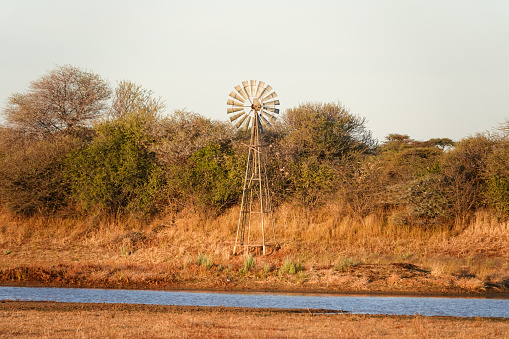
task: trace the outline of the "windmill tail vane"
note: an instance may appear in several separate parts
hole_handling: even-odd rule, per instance
[[[235,256],[238,252],[261,254],[266,255],[269,248],[278,249],[279,245],[276,240],[273,211],[267,175],[265,153],[265,147],[262,142],[261,135],[264,131],[264,127],[270,126],[275,123],[279,114],[277,95],[270,86],[261,81],[249,80],[237,85],[229,95],[227,113],[232,123],[239,129],[246,131],[251,130],[251,136],[248,148],[248,154],[237,233],[233,252]]]

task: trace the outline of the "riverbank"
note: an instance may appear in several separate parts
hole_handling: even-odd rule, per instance
[[[236,291],[312,292],[327,293],[413,295],[482,296],[508,297],[509,293],[509,225],[480,215],[469,224],[452,228],[406,228],[390,229],[372,217],[367,217],[361,223],[348,219],[328,224],[327,214],[310,216],[299,210],[288,211],[281,207],[278,217],[281,225],[280,249],[265,256],[257,254],[232,255],[238,209],[213,218],[197,217],[190,214],[162,218],[147,224],[132,220],[107,219],[92,216],[88,219],[56,218],[48,219],[40,218],[22,219],[7,215],[0,215],[0,285],[36,286],[143,289]],[[296,223],[307,217],[306,227]]]
[[[295,274],[276,272],[245,271],[234,266],[230,269],[217,267],[206,268],[198,266],[190,268],[174,267],[162,264],[156,265],[110,264],[111,265],[80,264],[49,266],[20,266],[8,269],[3,269],[0,273],[0,284],[6,286],[61,287],[132,289],[183,290],[245,292],[285,292],[386,295],[432,296],[460,296],[509,298],[509,290],[507,286],[494,284],[486,285],[474,278],[452,277],[444,281],[444,277],[436,277],[430,272],[411,264],[396,263],[384,265],[370,265],[360,264],[340,273],[331,268],[314,269]]]
[[[16,337],[20,338],[97,337],[136,337],[155,338],[178,337],[197,338],[254,337],[317,338],[344,337],[351,338],[389,338],[393,337],[416,338],[509,338],[509,319],[491,318],[464,318],[442,317],[363,315],[345,314],[322,314],[323,310],[284,310],[178,306],[112,304],[92,304],[36,302],[1,301],[0,306],[0,338]]]

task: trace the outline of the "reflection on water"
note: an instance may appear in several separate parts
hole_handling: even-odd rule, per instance
[[[430,316],[487,317],[500,317],[509,318],[509,299],[442,298],[432,297],[403,297],[357,296],[310,295],[294,294],[250,293],[226,293],[132,290],[91,289],[59,288],[0,287],[0,300],[20,300],[95,303],[119,303],[142,304],[175,305],[268,308],[328,309],[363,314],[419,315]]]

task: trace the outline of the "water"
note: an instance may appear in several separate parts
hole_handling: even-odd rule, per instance
[[[257,293],[221,293],[170,291],[136,290],[88,289],[64,288],[0,287],[0,300],[46,301],[92,303],[119,303],[171,305],[211,306],[262,308],[284,308],[341,310],[353,313],[360,314],[418,315],[429,316],[486,317],[498,317],[509,318],[509,299],[444,298],[438,297],[399,297],[371,296],[346,296]]]

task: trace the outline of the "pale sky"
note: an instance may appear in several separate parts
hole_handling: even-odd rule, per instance
[[[0,107],[12,93],[26,91],[29,82],[37,79],[58,65],[70,64],[99,74],[114,87],[119,80],[131,80],[166,100],[168,112],[185,108],[213,119],[226,120],[226,102],[230,91],[244,80],[261,80],[271,85],[278,94],[282,111],[308,101],[328,102],[340,101],[354,113],[369,119],[367,126],[381,142],[388,133],[407,134],[418,140],[444,136],[456,140],[495,128],[509,116],[509,1],[505,0],[311,0],[272,1],[124,0],[0,0]]]

